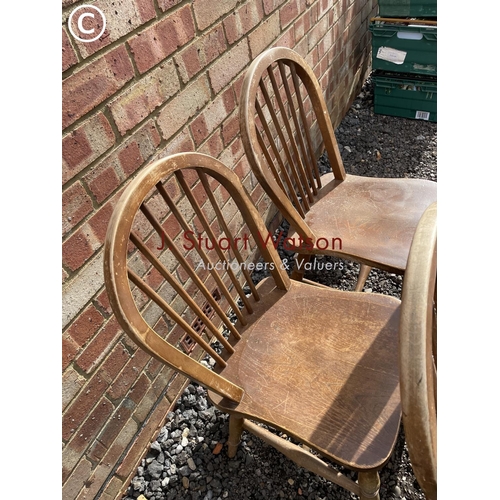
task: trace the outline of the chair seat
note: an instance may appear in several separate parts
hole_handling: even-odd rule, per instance
[[[276,288],[268,278],[258,287],[264,298],[255,304],[257,321],[242,329],[242,339],[236,344],[234,353],[221,373],[227,379],[244,389],[243,400],[237,405],[210,392],[210,398],[221,410],[266,423],[287,433],[333,461],[359,471],[381,467],[388,460],[398,434],[400,419],[400,405],[398,357],[399,300],[389,296],[341,291],[310,286],[293,280],[287,293]]]
[[[427,180],[400,178],[396,179],[376,178],[347,175],[343,182],[334,180],[332,174],[327,174],[321,178],[326,183],[318,194],[318,199],[305,216],[305,221],[319,241],[316,246],[322,250],[313,252],[336,255],[365,263],[371,266],[402,274],[405,270],[411,243],[417,224],[426,208],[437,199],[437,183]],[[332,238],[340,238],[342,242],[342,250],[338,249],[338,244],[332,249]],[[288,237],[298,242],[298,236],[291,227]],[[329,242],[328,250],[321,248]]]

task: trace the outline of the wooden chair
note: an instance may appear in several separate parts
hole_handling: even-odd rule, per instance
[[[400,423],[399,355],[397,349],[400,301],[394,297],[343,291],[289,279],[260,216],[237,176],[217,160],[198,153],[182,153],[157,161],[140,172],[123,193],[110,220],[105,245],[104,270],[107,291],[115,316],[126,333],[145,351],[208,389],[210,398],[217,407],[230,415],[228,455],[235,456],[243,429],[255,434],[298,464],[360,496],[362,500],[379,498],[379,470],[388,461],[397,437]],[[255,247],[263,258],[270,275],[255,287],[249,274]],[[330,466],[321,457],[357,472],[357,483]],[[295,444],[262,427],[259,422],[281,431],[311,450]],[[203,350],[206,357],[196,362]]]
[[[410,251],[403,285],[400,334],[400,372],[403,421],[410,458],[415,475],[428,500],[437,500],[437,278],[437,204],[433,203],[424,213],[417,227]]]
[[[302,268],[294,271],[292,278],[303,279],[304,263],[314,254],[328,254],[359,262],[361,266],[356,291],[361,291],[372,266],[397,274],[404,274],[411,241],[417,224],[425,208],[436,199],[436,182],[405,178],[391,179],[346,175],[327,108],[318,82],[311,68],[295,51],[282,47],[266,50],[254,60],[245,77],[240,98],[240,128],[245,151],[254,174],[269,196],[292,227],[289,234],[288,246],[297,250]],[[316,160],[325,149],[333,172],[320,177]],[[307,243],[314,234],[318,243],[313,247],[309,244],[301,245],[301,240]]]

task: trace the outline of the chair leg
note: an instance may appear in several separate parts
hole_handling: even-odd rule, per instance
[[[291,279],[298,281],[302,281],[305,273],[305,265],[311,260],[311,255],[298,254],[296,259],[296,263],[294,269],[291,274]]]
[[[233,458],[235,456],[240,442],[243,429],[243,425],[244,419],[240,417],[236,417],[235,415],[230,415],[229,420],[229,428],[228,451],[228,457]]]
[[[358,278],[357,283],[355,289],[356,292],[360,292],[362,291],[365,284],[367,278],[372,268],[370,268],[372,267],[365,264],[361,264]]]
[[[379,492],[380,484],[380,480],[379,475],[377,471],[370,471],[366,472],[358,472],[358,483],[360,487],[360,500],[380,500]]]

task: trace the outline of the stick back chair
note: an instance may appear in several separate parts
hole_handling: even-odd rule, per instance
[[[361,263],[356,291],[361,291],[372,266],[398,274],[404,274],[412,237],[418,222],[425,208],[436,199],[436,182],[424,180],[364,177],[346,174],[341,158],[326,104],[318,82],[312,70],[304,59],[293,50],[281,46],[264,51],[253,61],[246,74],[242,88],[240,103],[240,127],[245,151],[251,167],[259,182],[291,226],[287,245],[299,253],[298,262],[302,264],[315,254],[330,254]],[[333,172],[320,176],[317,164],[318,157],[325,149]],[[303,279],[304,270],[304,265],[292,274],[293,279]],[[310,245],[311,233],[316,237],[316,245]]]
[[[235,456],[243,429],[258,436],[298,464],[360,496],[362,500],[379,498],[379,470],[388,461],[397,437],[400,423],[399,354],[395,347],[398,338],[400,301],[394,297],[343,291],[289,279],[261,218],[236,174],[215,159],[198,153],[183,153],[159,160],[144,169],[129,185],[116,206],[109,224],[105,245],[104,270],[106,287],[115,316],[126,333],[149,354],[208,389],[210,399],[221,410],[229,414],[228,455]],[[270,275],[255,286],[250,275],[255,249],[262,257]],[[337,471],[322,458],[358,472],[357,482]],[[309,448],[312,452],[258,425],[264,424],[280,431]],[[195,347],[190,356],[186,345]]]
[[[410,458],[415,475],[428,500],[437,500],[437,204],[433,203],[424,213],[416,229],[409,255],[402,295],[400,337],[400,373],[403,421]]]

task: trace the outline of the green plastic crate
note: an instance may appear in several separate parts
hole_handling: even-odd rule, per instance
[[[437,0],[378,0],[379,10],[379,15],[383,17],[401,17],[424,18],[430,18],[437,17]]]
[[[396,23],[374,22],[369,26],[372,33],[372,69],[377,70],[390,71],[400,73],[410,73],[437,76],[437,26],[408,25]]]
[[[437,123],[437,80],[434,78],[417,78],[412,75],[395,75],[376,72],[372,74],[372,78],[374,85],[374,113],[379,114],[432,121]]]

